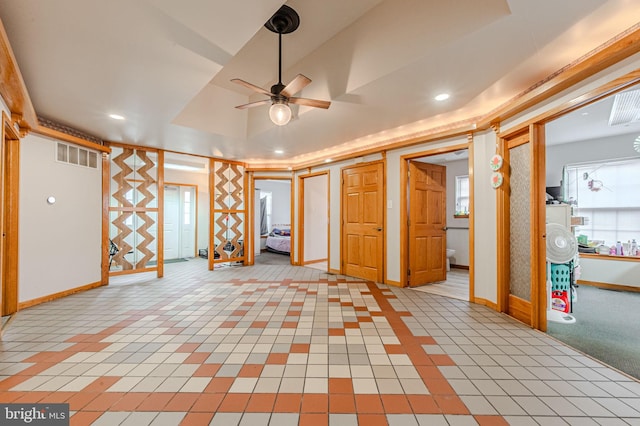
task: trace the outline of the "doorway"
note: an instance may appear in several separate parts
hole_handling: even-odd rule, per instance
[[[164,260],[169,262],[196,256],[196,249],[197,221],[196,217],[197,205],[197,187],[193,185],[172,184],[164,186]]]
[[[406,284],[419,291],[468,301],[472,297],[470,269],[472,255],[470,245],[471,185],[471,176],[469,162],[469,150],[466,145],[458,145],[445,152],[439,151],[431,155],[423,155],[406,159],[405,163],[407,175],[406,182],[407,194],[405,199],[407,211],[407,256]]]
[[[329,243],[329,171],[299,176],[299,198],[298,202],[299,210],[299,225],[298,240],[299,253],[301,265],[328,272]]]
[[[254,177],[253,182],[254,194],[253,227],[254,243],[253,258],[255,264],[278,265],[293,264],[294,245],[292,219],[292,182],[291,177],[269,177],[262,178]]]
[[[640,321],[640,283],[637,278],[640,274],[640,255],[632,256],[629,242],[640,235],[640,184],[636,178],[640,163],[640,142],[634,147],[640,131],[640,123],[633,119],[637,111],[636,103],[631,101],[632,109],[622,109],[623,101],[640,96],[639,86],[635,86],[599,99],[578,109],[563,112],[561,116],[545,123],[546,165],[546,222],[560,224],[581,243],[578,256],[572,262],[576,287],[568,305],[569,314],[575,319],[575,323],[567,324],[556,321],[548,314],[547,333],[557,339],[640,380],[640,340],[636,328],[628,326]],[[622,243],[623,255],[611,254],[611,247],[615,248],[618,240]]]

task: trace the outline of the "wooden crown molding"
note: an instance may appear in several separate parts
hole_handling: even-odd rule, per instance
[[[0,20],[0,93],[11,113],[12,122],[17,124],[20,135],[24,136],[31,128],[36,127],[38,123],[36,114],[8,39],[4,26]]]

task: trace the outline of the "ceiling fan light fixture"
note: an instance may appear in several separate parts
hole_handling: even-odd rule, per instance
[[[290,121],[292,114],[290,107],[286,103],[282,101],[277,101],[272,104],[269,110],[269,117],[273,123],[279,126],[284,126]]]

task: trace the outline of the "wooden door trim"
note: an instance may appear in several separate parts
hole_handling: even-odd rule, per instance
[[[532,256],[531,265],[532,326],[542,331],[546,331],[547,326],[546,313],[547,308],[546,285],[546,157],[545,129],[543,124],[535,124],[530,126],[532,161],[531,191],[530,195],[531,205],[531,252]]]
[[[473,134],[467,134],[467,143],[463,143],[436,148],[404,155],[400,157],[400,237],[400,287],[408,287],[408,246],[409,242],[408,229],[406,219],[408,216],[407,198],[408,194],[408,162],[414,159],[457,151],[465,149],[469,149],[469,175],[470,179],[469,183],[470,187],[469,242],[469,300],[474,301],[474,271],[475,269],[473,261],[474,257],[473,232],[472,224],[474,219],[473,204],[473,195],[474,191],[472,178],[473,166]]]
[[[474,251],[475,241],[474,237],[475,233],[474,216],[475,218],[474,201],[474,163],[473,161],[474,155],[473,134],[468,134],[468,155],[469,159],[468,163],[469,175],[469,216],[468,220],[469,226],[469,300],[472,304],[476,302],[475,293],[475,249]]]
[[[246,263],[246,265],[251,265],[255,264],[255,256],[253,253],[253,243],[255,236],[255,208],[254,203],[256,180],[276,180],[289,181],[290,185],[290,209],[289,218],[291,237],[290,265],[296,265],[300,263],[294,260],[295,248],[296,246],[295,241],[297,234],[294,229],[294,208],[295,194],[294,181],[292,176],[255,176],[255,172],[247,172],[246,174],[250,192],[248,191],[245,193],[253,195],[246,197],[248,206],[247,213],[251,220],[251,224],[247,223],[247,230],[245,234],[251,245],[249,248],[250,249],[251,261]]]
[[[111,178],[110,173],[110,165],[111,163],[109,154],[102,152],[102,231],[101,284],[104,285],[109,285],[109,252],[110,244],[109,240],[110,230],[110,199],[111,195],[110,190],[110,182]]]
[[[508,294],[509,296],[509,258],[510,244],[509,240],[510,208],[510,202],[508,193],[508,189],[510,185],[509,173],[503,173],[503,182],[501,186],[496,189],[496,229],[497,247],[496,251],[497,271],[497,308],[499,312],[506,312],[509,305]],[[499,137],[497,144],[496,153],[503,158],[502,170],[509,171],[509,152],[507,148],[508,143],[505,138]]]
[[[327,179],[327,262],[327,270],[330,269],[329,261],[330,261],[330,186],[330,175],[329,170],[326,170],[302,175],[298,175],[298,195],[297,199],[298,213],[298,235],[297,239],[298,245],[298,256],[299,264],[303,265],[321,261],[312,261],[306,262],[304,259],[304,227],[305,223],[304,216],[304,179],[326,175]]]
[[[383,207],[387,198],[386,189],[386,155],[383,155],[382,159],[359,163],[352,165],[344,166],[340,168],[340,253],[340,263],[339,268],[340,274],[345,274],[345,269],[344,258],[345,254],[344,221],[344,204],[343,200],[344,196],[344,187],[345,183],[343,179],[344,173],[347,170],[378,164],[382,164],[382,193]],[[387,250],[386,252],[387,242],[386,236],[387,230],[386,226],[387,224],[387,218],[386,208],[382,208],[382,216],[383,230],[382,237],[382,263],[381,267],[382,271],[382,283],[388,283],[387,277],[386,266]]]
[[[2,195],[3,199],[1,216],[2,222],[2,231],[5,236],[2,243],[2,266],[1,270],[2,276],[2,315],[14,314],[18,309],[19,291],[18,281],[19,257],[19,169],[20,141],[18,132],[13,127],[11,118],[3,111],[2,116],[2,152],[0,158],[2,162]]]

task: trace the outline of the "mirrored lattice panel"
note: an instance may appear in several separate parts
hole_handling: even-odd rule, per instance
[[[157,184],[158,172],[158,153],[113,146],[111,156],[111,179],[110,183],[111,193],[110,207],[128,208],[132,207],[145,208],[158,208],[158,188]]]
[[[244,218],[244,213],[214,213],[214,228],[215,254],[215,261],[226,261],[243,257],[244,255],[244,240],[243,236]]]
[[[110,194],[109,216],[110,222],[109,271],[123,271],[149,268],[157,266],[157,248],[158,244],[157,231],[158,207],[158,153],[125,147],[112,146],[110,174]]]
[[[244,185],[244,168],[240,165],[221,162],[215,162],[214,167],[213,212],[213,223],[211,228],[213,233],[213,247],[214,263],[243,260],[244,256],[244,224],[245,220]]]
[[[110,216],[110,271],[141,269],[157,266],[157,212],[123,212],[111,211]]]

